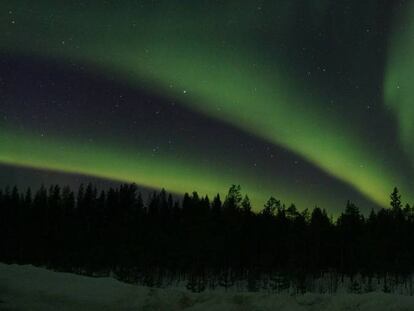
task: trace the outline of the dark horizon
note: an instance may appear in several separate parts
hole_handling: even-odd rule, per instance
[[[218,287],[229,288],[237,281],[247,281],[247,291],[260,291],[258,284],[268,277],[272,280],[272,290],[278,292],[293,286],[298,294],[313,290],[309,280],[321,278],[327,272],[337,285],[326,290],[332,295],[345,278],[351,278],[351,293],[373,292],[375,280],[384,280],[382,291],[393,292],[402,284],[410,287],[410,295],[414,294],[412,279],[414,271],[414,251],[410,244],[414,236],[414,206],[404,205],[396,187],[390,195],[390,209],[372,210],[368,216],[361,215],[359,207],[348,201],[341,214],[334,220],[325,210],[317,207],[300,211],[293,204],[287,205],[272,196],[259,212],[253,212],[249,197],[242,193],[240,186],[232,185],[223,199],[218,195],[210,199],[194,192],[178,201],[165,191],[155,192],[145,201],[135,184],[126,184],[100,192],[91,184],[81,187],[77,193],[66,187],[53,186],[48,189],[43,187],[36,192],[19,193],[17,188],[0,190],[0,261],[7,263],[32,264],[59,271],[102,276],[115,275],[119,280],[159,288],[165,281],[186,280],[188,290],[198,292]],[[356,278],[360,274],[364,281]]]

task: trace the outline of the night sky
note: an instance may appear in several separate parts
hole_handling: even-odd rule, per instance
[[[405,202],[414,203],[414,78],[414,2],[360,0],[198,1],[6,1],[2,0],[0,7],[0,185],[38,186],[57,182],[73,184],[90,180],[106,184],[113,182],[134,182],[146,188],[164,188],[178,194],[195,190],[202,194],[224,193],[231,184],[240,184],[258,210],[271,194],[287,203],[295,202],[300,209],[318,205],[333,213],[343,208],[347,199],[354,201],[364,210],[387,205],[393,186],[399,186]]]

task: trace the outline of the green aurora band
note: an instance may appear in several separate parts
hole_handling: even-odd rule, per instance
[[[146,153],[142,149],[134,147],[134,149],[126,150],[122,146],[107,142],[94,144],[90,144],[74,139],[60,139],[56,137],[42,137],[38,135],[30,135],[17,130],[11,131],[3,128],[0,134],[0,140],[2,144],[2,151],[0,155],[0,162],[3,163],[41,169],[55,170],[67,173],[82,174],[111,179],[123,182],[139,182],[140,185],[155,188],[162,186],[177,193],[183,193],[193,189],[211,197],[216,194],[218,189],[222,190],[227,189],[234,179],[243,181],[243,189],[254,194],[252,202],[256,206],[260,206],[274,189],[270,187],[259,187],[252,177],[240,175],[243,170],[237,170],[238,176],[217,175],[216,171],[225,172],[224,168],[212,169],[201,165],[191,157],[184,158],[170,157],[161,154],[156,156],[150,152]],[[282,184],[276,187],[289,196],[284,198],[294,199],[295,195],[290,195]],[[307,198],[315,200],[317,198]]]
[[[247,12],[252,4],[226,5],[225,11],[230,12],[235,19],[234,23],[228,23],[228,14],[216,14],[217,10],[203,10],[203,5],[180,5],[173,1],[165,1],[141,11],[137,5],[127,9],[120,4],[100,5],[98,9],[88,9],[78,5],[23,1],[18,6],[4,1],[0,6],[3,11],[13,8],[12,17],[0,19],[0,25],[5,34],[0,42],[0,50],[12,53],[31,53],[44,57],[59,59],[69,62],[82,62],[98,68],[106,75],[114,75],[132,84],[163,92],[172,98],[176,98],[193,109],[229,123],[300,155],[332,176],[351,185],[357,190],[380,205],[388,205],[388,194],[394,185],[398,185],[407,199],[413,199],[401,172],[393,167],[384,165],[382,160],[387,157],[379,152],[350,124],[345,122],[338,113],[322,108],[330,100],[286,71],[282,59],[275,61],[275,55],[266,50],[266,37],[260,44],[255,41],[257,31],[253,25],[261,24],[265,28],[268,20]],[[90,150],[86,153],[100,154],[96,165],[89,163],[82,153],[62,149],[56,152],[57,144],[51,140],[36,141],[29,135],[5,129],[1,136],[0,162],[4,163],[88,174],[141,183],[150,186],[164,185],[174,192],[186,191],[200,184],[200,190],[210,193],[227,186],[233,181],[208,171],[200,172],[189,158],[179,165],[174,159],[153,160],[148,156],[141,159],[130,158],[128,151],[120,153],[108,149]],[[414,111],[407,102],[401,112],[402,137],[410,146],[406,133],[411,125],[405,110],[413,115]],[[270,189],[258,190],[250,183],[244,187],[260,201],[271,193]],[[277,4],[282,15],[292,6],[287,2]],[[160,166],[162,162],[162,169],[151,177],[148,167]],[[281,20],[281,27],[273,27],[283,36],[288,32]],[[120,164],[116,169],[108,165],[116,158]],[[52,150],[60,155],[49,159],[46,154]],[[244,185],[250,179],[246,177],[239,182]],[[391,78],[386,85],[396,84]],[[189,173],[180,176],[182,169]],[[203,174],[210,176],[207,181]],[[50,17],[46,23],[44,16]]]
[[[408,2],[405,10],[400,10],[402,11],[393,30],[393,36],[389,43],[389,56],[386,71],[386,78],[384,82],[384,96],[386,104],[392,109],[398,121],[399,127],[400,138],[405,151],[409,157],[414,168],[414,95],[413,91],[414,87],[414,80],[412,76],[414,72],[414,3]]]

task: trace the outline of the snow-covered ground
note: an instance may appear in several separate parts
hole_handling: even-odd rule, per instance
[[[141,310],[145,311],[154,310],[164,310],[168,311],[181,310],[278,310],[312,310],[325,311],[350,310],[354,311],[361,310],[379,311],[414,310],[414,297],[394,295],[381,293],[372,293],[359,295],[353,294],[324,295],[316,294],[307,294],[299,296],[281,295],[258,293],[239,293],[205,292],[198,294],[190,293],[184,290],[174,289],[154,289],[141,286],[128,285],[111,278],[94,278],[65,273],[59,273],[27,265],[26,266],[0,264],[0,310],[8,311],[27,310],[40,310],[44,311],[53,310],[101,310]]]

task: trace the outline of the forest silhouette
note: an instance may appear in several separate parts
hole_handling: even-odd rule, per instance
[[[254,213],[248,196],[242,194],[240,186],[232,185],[224,199],[217,195],[211,200],[194,192],[183,196],[180,200],[163,190],[154,193],[144,199],[135,184],[127,184],[99,192],[94,185],[82,185],[76,192],[67,187],[54,185],[47,189],[43,186],[33,194],[30,189],[21,193],[17,187],[0,189],[0,261],[8,263],[31,264],[57,270],[96,276],[114,276],[123,281],[159,287],[181,280],[189,290],[196,292],[221,287],[227,290],[237,282],[243,281],[248,291],[259,291],[265,286],[268,290],[279,292],[294,287],[297,293],[313,290],[312,281],[329,274],[330,284],[326,291],[335,292],[344,278],[351,280],[351,290],[355,292],[370,291],[373,280],[381,280],[381,289],[388,293],[394,286],[403,285],[412,295],[412,275],[414,271],[414,206],[403,205],[397,187],[390,194],[390,207],[371,211],[368,215],[363,215],[355,204],[348,201],[342,213],[334,219],[323,209],[317,207],[300,211],[293,204],[288,206],[272,196],[260,211]],[[364,279],[364,288],[355,280]]]

